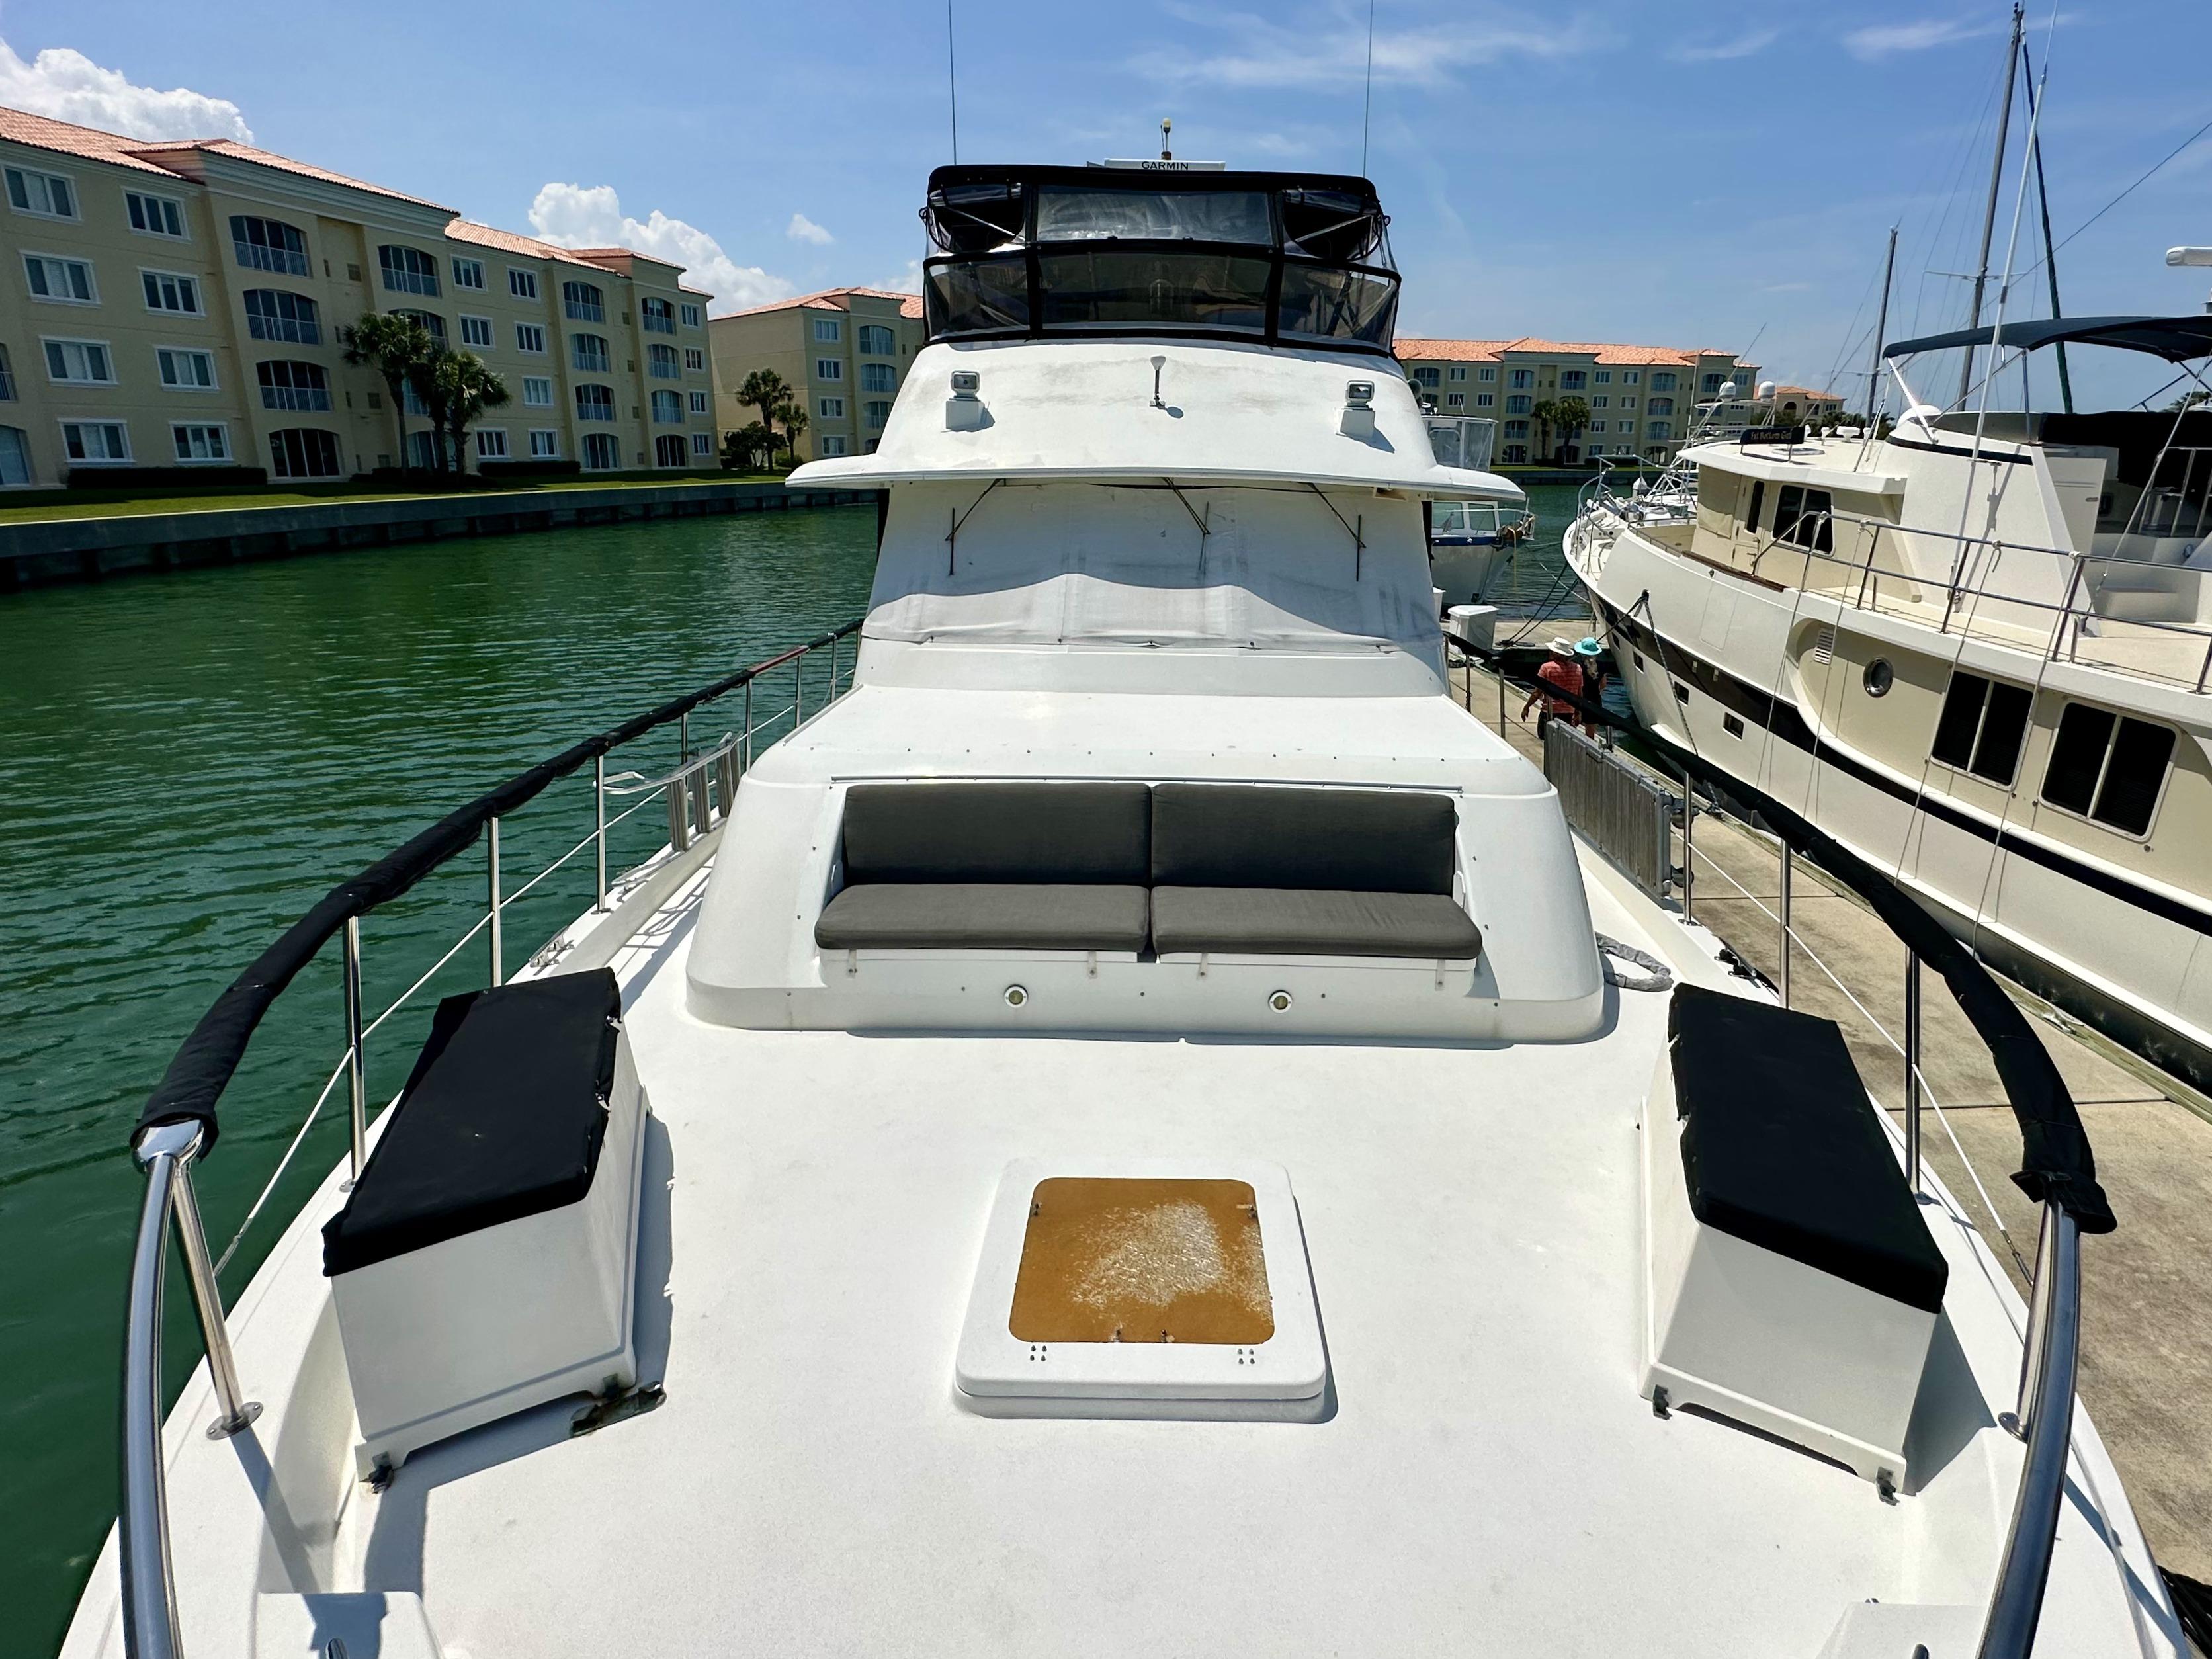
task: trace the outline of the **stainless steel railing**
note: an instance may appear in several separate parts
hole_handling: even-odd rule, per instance
[[[690,754],[688,708],[666,719],[637,722],[609,749],[672,722],[679,724],[678,766],[660,776],[606,772],[604,751],[593,755],[593,824],[587,835],[518,888],[502,885],[499,812],[484,815],[488,896],[483,912],[438,959],[374,1019],[363,1022],[361,915],[348,914],[340,927],[346,1042],[342,1058],[220,1261],[210,1259],[191,1173],[212,1138],[198,1119],[152,1122],[136,1133],[131,1149],[148,1181],[133,1253],[126,1322],[119,1532],[125,1650],[131,1659],[179,1659],[182,1648],[169,1542],[162,1402],[161,1333],[168,1236],[173,1222],[191,1290],[219,1413],[206,1433],[218,1438],[244,1431],[261,1415],[260,1404],[243,1398],[217,1277],[276,1188],[342,1075],[349,1084],[349,1188],[359,1179],[367,1161],[367,1038],[416,996],[479,933],[489,933],[489,983],[503,982],[503,912],[589,848],[594,854],[592,912],[610,909],[609,835],[658,797],[668,799],[672,825],[680,804],[700,803],[699,829],[705,830],[704,786],[710,769],[716,780],[722,820],[734,805],[737,784],[752,761],[755,740],[790,718],[793,731],[805,719],[805,663],[819,650],[829,652],[828,677],[817,712],[851,688],[853,662],[841,663],[841,645],[860,624],[858,621],[754,665],[708,690],[714,696],[743,690],[743,720],[702,757]],[[755,720],[753,688],[757,676],[787,665],[793,670],[792,699]],[[641,798],[611,817],[608,800]],[[553,780],[538,780],[528,799]]]

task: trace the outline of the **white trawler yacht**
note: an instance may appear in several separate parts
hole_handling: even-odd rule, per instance
[[[2175,1616],[2113,1469],[2074,1395],[2079,1231],[2111,1224],[2063,1086],[2013,1045],[2027,1184],[2046,1205],[2033,1316],[1947,1194],[1911,1182],[1832,1025],[1784,1010],[1571,835],[1546,780],[1453,702],[1426,571],[1422,502],[1512,500],[1502,479],[1437,465],[1388,351],[1397,287],[1371,185],[1356,178],[968,167],[931,179],[928,331],[877,453],[811,465],[798,480],[884,490],[879,569],[848,690],[753,760],[751,702],[797,656],[695,691],[515,778],[334,890],[228,990],[181,1050],[133,1138],[148,1185],[131,1285],[120,1523],[94,1570],[64,1652],[443,1659],[684,1654],[1603,1654],[1717,1658],[2177,1655]],[[263,1011],[327,941],[344,955],[351,1025],[374,909],[484,837],[492,856],[492,988],[446,1000],[395,1103],[372,1115],[356,1039],[341,1063],[357,1138],[227,1314],[211,1291],[190,1172],[214,1148],[217,1098]],[[554,781],[743,690],[743,726],[667,780],[672,840],[508,979],[499,959],[498,827]],[[159,1349],[166,1238],[173,1216],[210,1354],[162,1422]]]
[[[1685,450],[1674,488],[1628,499],[1600,491],[1569,531],[1566,556],[1611,629],[1626,686],[1645,723],[1725,773],[1793,806],[1899,882],[2002,970],[2203,1089],[2212,1083],[2212,414],[2176,409],[2089,413],[1942,410],[1922,400],[1897,368],[1909,408],[1888,434],[1765,429]],[[2212,356],[2212,317],[2199,313],[2014,322],[1905,341],[1887,348],[1893,367],[1930,353],[1990,348],[1987,381],[2010,386],[2026,353],[2071,343],[2145,354],[2175,365]]]

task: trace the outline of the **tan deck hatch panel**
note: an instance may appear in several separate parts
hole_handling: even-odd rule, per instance
[[[1008,1326],[1018,1340],[1038,1343],[1165,1342],[1256,1346],[1273,1336],[1274,1321],[1256,1195],[1250,1183],[1231,1180],[1060,1177],[1040,1181],[1033,1191]]]

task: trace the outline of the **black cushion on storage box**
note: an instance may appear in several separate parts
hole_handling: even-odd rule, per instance
[[[1450,897],[1437,894],[1273,889],[1162,886],[1152,891],[1152,941],[1159,954],[1201,951],[1227,954],[1339,955],[1469,960],[1480,955],[1481,935],[1474,921]]]
[[[1223,785],[1162,784],[1153,788],[1151,879],[1154,887],[1235,888],[1450,895],[1453,886],[1455,805],[1450,796],[1430,793]]]
[[[603,1142],[616,1061],[621,994],[612,972],[600,969],[452,996],[441,1001],[405,1090],[346,1206],[324,1229],[325,1275],[343,1273],[479,1230],[580,1201],[590,1188]]]
[[[845,888],[831,899],[817,922],[815,939],[823,949],[1052,949],[1142,951],[1147,938],[1148,895],[1142,886],[1103,884],[878,883]]]
[[[1674,991],[1668,1018],[1677,1112],[1685,1121],[1681,1152],[1692,1211],[1701,1223],[1925,1312],[1941,1310],[1948,1266],[1931,1237],[1837,1026],[1831,1021],[1685,983]]]
[[[1150,854],[1150,791],[1143,783],[946,782],[854,786],[846,793],[843,850],[846,884],[934,882],[1146,884]]]

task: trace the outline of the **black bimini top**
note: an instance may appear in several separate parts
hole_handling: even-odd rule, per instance
[[[2130,315],[2025,320],[1953,331],[1895,343],[1884,348],[1883,356],[1891,359],[1967,346],[2003,345],[2028,351],[2065,342],[2094,344],[2154,355],[2177,363],[2212,355],[2212,313],[2199,313],[2176,316]]]
[[[947,339],[1180,334],[1385,353],[1391,348],[1399,283],[1385,237],[1388,220],[1368,179],[1345,175],[994,166],[940,167],[932,174],[923,216],[931,237],[924,283],[928,337]]]

